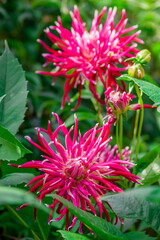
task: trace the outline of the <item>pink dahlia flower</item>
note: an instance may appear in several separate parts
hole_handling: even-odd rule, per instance
[[[50,72],[38,71],[38,73],[48,75],[55,77],[59,75],[62,75],[67,78],[64,88],[64,94],[62,104],[63,108],[66,99],[69,102],[68,92],[74,87],[78,87],[79,93],[78,101],[75,109],[79,106],[81,98],[81,93],[82,87],[86,80],[88,80],[90,89],[97,100],[103,104],[105,103],[98,94],[96,90],[96,85],[100,79],[105,89],[108,87],[116,88],[116,81],[115,77],[120,76],[120,72],[127,70],[129,64],[124,61],[127,58],[135,57],[138,51],[136,48],[137,44],[135,43],[144,43],[141,39],[137,38],[141,31],[136,32],[128,35],[129,32],[137,28],[137,25],[127,28],[126,29],[127,19],[125,19],[125,10],[122,10],[122,17],[116,26],[114,23],[114,19],[116,14],[117,8],[109,8],[105,24],[103,25],[99,23],[107,8],[103,8],[99,15],[96,10],[95,13],[91,28],[89,32],[85,29],[85,25],[80,16],[77,6],[74,6],[74,12],[70,13],[72,20],[71,32],[63,27],[61,22],[61,18],[59,17],[56,25],[46,29],[45,31],[52,43],[58,47],[58,51],[48,47],[42,40],[38,40],[49,53],[42,54],[46,60],[45,66],[51,61],[56,67],[54,72]],[[55,31],[59,33],[59,37],[53,32]],[[126,86],[123,84],[123,90]],[[49,29],[54,30],[52,33]]]
[[[13,166],[21,168],[34,168],[40,170],[42,173],[31,180],[27,185],[27,186],[31,185],[29,192],[37,192],[37,197],[40,201],[48,195],[54,192],[55,193],[73,203],[77,207],[88,212],[92,212],[96,216],[95,206],[97,205],[99,209],[99,214],[101,218],[103,211],[108,221],[110,221],[109,215],[104,204],[98,197],[105,194],[109,191],[118,192],[124,192],[116,184],[117,181],[121,181],[125,178],[132,182],[137,182],[138,177],[129,172],[129,166],[134,165],[129,160],[130,151],[126,148],[122,150],[123,160],[120,159],[120,155],[117,151],[117,146],[112,147],[107,144],[112,139],[108,137],[110,129],[110,124],[106,123],[101,127],[97,129],[97,125],[88,131],[82,136],[78,130],[78,125],[76,115],[75,118],[75,124],[72,138],[71,134],[73,127],[68,131],[57,115],[53,113],[59,124],[59,126],[53,133],[51,130],[50,121],[48,124],[48,129],[46,130],[37,127],[38,133],[38,138],[39,144],[35,143],[28,136],[27,138],[32,144],[43,152],[43,161],[31,161],[20,165],[10,164]],[[72,221],[69,223],[69,211],[59,200],[54,199],[52,204],[47,206],[52,209],[49,216],[49,221],[58,221],[64,216],[66,216],[66,230],[70,230],[76,223],[77,217],[73,216]],[[65,147],[61,144],[57,137],[58,131],[62,131],[65,137]],[[56,219],[52,219],[55,207],[57,212],[60,216]],[[90,198],[92,197],[95,202],[94,207],[91,203]],[[43,133],[49,137],[49,142],[47,142],[43,134]],[[79,231],[82,232],[82,224],[80,222]],[[20,207],[26,206],[26,204]],[[118,219],[116,216],[116,222]]]

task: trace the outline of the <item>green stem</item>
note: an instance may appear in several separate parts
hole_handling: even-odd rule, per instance
[[[42,228],[38,219],[37,217],[37,220],[38,226],[42,235],[43,239],[44,240],[46,240],[46,238]]]
[[[31,229],[30,228],[28,224],[23,220],[13,208],[7,204],[6,205],[6,206],[19,220],[24,226],[30,230],[35,240],[40,240],[40,239],[35,232]]]
[[[137,85],[135,85],[136,92],[139,100],[139,102],[141,106],[140,116],[139,125],[137,139],[136,155],[135,160],[135,164],[137,164],[138,157],[140,144],[140,138],[142,129],[143,121],[144,113],[143,104],[143,100],[141,94]],[[133,172],[134,175],[136,172],[136,167],[134,167]]]
[[[0,160],[0,179],[2,176],[2,172],[1,167],[3,162],[4,161]]]
[[[120,142],[120,146],[122,150],[123,146],[123,116],[124,115],[120,114],[119,121],[119,126],[120,130],[119,128]]]
[[[120,229],[122,233],[124,228],[124,224],[125,223],[121,223],[121,226]],[[124,218],[122,218],[122,221],[124,222]]]
[[[117,118],[116,127],[116,140],[118,148],[118,150],[120,154],[121,159],[123,159],[122,155],[121,148],[119,140],[119,121]]]
[[[137,110],[136,115],[135,123],[134,128],[133,138],[131,148],[131,153],[130,158],[132,158],[132,155],[134,151],[135,141],[137,133],[138,127],[138,119],[139,121],[140,110]]]

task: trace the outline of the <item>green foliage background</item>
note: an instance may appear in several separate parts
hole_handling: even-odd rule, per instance
[[[43,30],[47,27],[54,24],[58,16],[61,16],[63,25],[69,29],[71,25],[71,19],[69,13],[75,4],[79,7],[80,13],[88,29],[91,25],[95,8],[100,12],[103,6],[112,7],[117,6],[118,9],[116,17],[117,22],[121,16],[121,10],[125,7],[128,19],[128,27],[137,24],[142,31],[140,38],[144,40],[144,45],[138,47],[141,49],[146,48],[150,50],[152,54],[152,59],[149,65],[146,69],[146,78],[150,83],[160,84],[160,0],[123,0],[119,1],[115,0],[61,0],[63,1],[55,0],[0,0],[0,55],[4,50],[4,40],[7,40],[9,46],[13,53],[18,59],[26,73],[26,78],[28,82],[28,94],[27,109],[24,122],[20,127],[17,138],[34,153],[27,156],[27,159],[39,159],[39,152],[35,148],[24,139],[24,135],[29,135],[36,141],[35,126],[46,128],[48,119],[51,119],[53,124],[53,131],[57,126],[53,119],[50,112],[55,112],[70,126],[73,122],[73,112],[70,110],[75,106],[76,90],[71,92],[72,102],[70,106],[66,104],[63,110],[60,109],[63,94],[64,78],[57,77],[55,86],[51,86],[52,78],[35,74],[35,71],[43,69],[42,64],[45,62],[41,55],[45,51],[41,45],[36,41],[39,38],[50,44]],[[150,173],[149,160],[147,157],[147,162],[143,160],[144,154],[157,147],[160,142],[160,114],[152,110],[145,110],[144,122],[141,140],[139,156],[142,160],[138,166],[140,171],[144,169],[147,165],[150,176],[153,180],[153,174]],[[0,229],[7,237],[3,239],[10,239],[7,235],[18,236],[25,235],[27,240],[30,235],[30,231],[23,227],[20,220],[16,220],[10,213],[5,211],[1,206],[0,225]],[[94,125],[97,120],[94,111],[94,106],[88,97],[84,93],[81,106],[77,109],[77,114],[79,121],[79,127],[82,133]],[[134,112],[130,112],[124,126],[125,133],[124,144],[127,145],[131,142],[134,123]],[[1,169],[1,176],[12,173],[13,169],[4,162]],[[21,215],[27,214],[26,220],[29,225],[36,227],[34,220],[27,220],[32,218],[32,214],[22,210]],[[49,240],[60,235],[54,231],[51,231]],[[151,100],[144,96],[144,102],[152,104]],[[56,230],[61,228],[59,224],[51,226]],[[155,236],[154,230],[149,229],[150,236]],[[156,175],[156,182],[158,182],[159,176],[159,171]],[[138,229],[143,229],[147,226],[138,226]],[[50,230],[46,228],[46,237]],[[18,164],[21,164],[23,160],[18,160]],[[23,189],[23,183],[18,187]],[[113,137],[112,144],[116,143]],[[53,67],[49,65],[48,70]],[[114,135],[114,128],[111,133]],[[153,161],[153,154],[150,159]],[[17,172],[22,172],[18,168]]]

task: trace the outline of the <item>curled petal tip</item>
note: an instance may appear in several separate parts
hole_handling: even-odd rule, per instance
[[[54,112],[52,112],[52,114],[56,119],[58,115]]]
[[[35,71],[36,74],[41,74],[41,71]]]
[[[45,30],[44,28],[44,32],[46,33],[49,33],[50,31],[48,26]]]
[[[28,136],[23,137],[29,141],[31,141],[31,138]]]

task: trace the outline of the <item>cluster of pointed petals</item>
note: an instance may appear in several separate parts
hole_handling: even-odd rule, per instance
[[[97,215],[95,208],[98,205],[99,215],[101,218],[104,211],[107,221],[111,221],[106,206],[99,198],[101,196],[110,191],[115,192],[123,192],[116,182],[126,179],[132,182],[138,183],[138,177],[130,173],[130,169],[133,165],[130,160],[130,152],[128,148],[123,149],[122,152],[123,159],[121,159],[116,145],[112,147],[108,144],[112,138],[109,138],[110,124],[105,122],[103,126],[98,128],[98,124],[88,131],[82,136],[80,132],[78,132],[78,123],[75,115],[75,125],[68,130],[60,119],[57,114],[53,113],[59,125],[56,130],[52,132],[50,120],[48,123],[48,130],[37,128],[37,132],[39,144],[35,143],[30,137],[25,137],[37,148],[44,153],[42,156],[43,160],[39,161],[30,161],[21,165],[11,164],[12,166],[22,168],[32,168],[40,170],[42,174],[40,174],[32,179],[26,186],[31,186],[29,192],[36,192],[38,200],[42,201],[49,194],[54,192],[60,196],[73,203],[77,207],[83,210]],[[69,210],[59,200],[54,199],[52,204],[47,205],[50,209],[49,222],[53,220],[57,221],[66,216],[66,230],[70,230],[75,224],[77,220],[76,216],[69,217]],[[65,140],[65,144],[61,143],[58,138],[59,132],[63,133]],[[56,219],[53,218],[53,213],[55,209],[60,216]],[[79,232],[82,233],[82,223],[79,224]],[[21,208],[27,205],[26,203],[19,208]],[[118,217],[116,215],[116,222],[118,221]],[[94,206],[92,203],[94,200]]]
[[[70,104],[70,100],[68,94],[72,88],[77,87],[79,94],[77,104],[73,110],[77,109],[81,101],[81,93],[83,85],[87,80],[89,83],[89,87],[93,95],[102,105],[106,102],[97,94],[97,87],[99,80],[103,85],[104,91],[109,87],[116,89],[117,82],[116,81],[116,77],[120,76],[122,71],[128,70],[128,62],[125,62],[125,59],[135,57],[138,52],[136,48],[138,43],[142,44],[144,42],[137,37],[141,32],[140,30],[130,35],[127,34],[129,33],[138,27],[137,25],[126,28],[127,20],[125,10],[122,10],[122,16],[119,22],[115,25],[114,21],[116,14],[117,8],[109,8],[106,20],[103,26],[100,21],[108,8],[104,7],[99,15],[96,9],[90,30],[91,31],[86,31],[85,25],[80,16],[77,6],[74,7],[74,12],[70,12],[72,20],[72,26],[70,31],[62,26],[61,18],[59,17],[57,22],[55,22],[55,26],[51,26],[45,30],[48,37],[54,46],[58,47],[59,50],[52,49],[39,39],[38,40],[48,52],[43,54],[43,56],[46,60],[44,66],[48,65],[48,63],[52,63],[55,67],[54,71],[48,72],[42,71],[38,71],[38,73],[51,76],[55,79],[56,76],[62,75],[66,78],[64,88],[64,94],[62,102],[62,107],[63,109],[66,99]],[[125,84],[123,84],[121,91],[125,90]],[[57,35],[58,32],[59,38]]]

